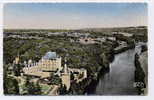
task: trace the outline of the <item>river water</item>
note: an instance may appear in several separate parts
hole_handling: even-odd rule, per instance
[[[131,49],[119,54],[115,55],[115,58],[113,62],[111,63],[110,64],[110,71],[101,77],[100,78],[98,83],[94,92],[96,92],[93,94],[100,95],[136,95],[138,94],[137,91],[134,86],[134,76],[135,72],[134,57],[136,52],[140,52],[140,46],[138,45],[134,48],[136,49]]]

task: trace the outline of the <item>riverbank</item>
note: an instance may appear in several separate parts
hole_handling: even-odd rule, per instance
[[[130,45],[128,46],[123,48],[117,51],[113,51],[112,53],[105,53],[101,54],[101,56],[105,61],[103,62],[101,67],[99,68],[97,72],[95,72],[95,76],[91,77],[89,77],[81,82],[79,83],[72,83],[72,86],[76,87],[75,91],[73,87],[73,90],[70,90],[68,94],[69,94],[73,95],[71,94],[77,95],[75,94],[82,95],[82,94],[89,95],[93,95],[97,93],[94,93],[97,85],[99,81],[100,77],[104,77],[104,75],[110,71],[110,66],[109,68],[110,62],[111,64],[113,60],[114,61],[115,54],[116,55],[118,55],[127,51],[128,50],[134,49],[133,52],[135,47],[134,45]],[[133,81],[129,85],[133,84],[134,85],[135,82],[137,82],[145,82],[141,80],[143,76],[144,78],[145,76],[146,75],[142,76],[142,74],[139,74],[143,72],[143,69],[139,66],[139,62],[136,60],[136,56],[134,54],[130,53],[134,59],[135,60],[131,61],[133,63],[134,66],[134,61],[136,63],[135,66],[134,72],[135,70],[135,74],[133,74],[133,78],[135,75],[135,77]],[[132,95],[140,95],[142,89],[137,88],[137,93],[135,87],[131,87],[132,91],[133,90],[135,94],[132,93]],[[132,70],[131,73],[134,73],[133,72]],[[133,69],[134,67],[133,65]],[[136,81],[134,82],[134,80]],[[131,95],[131,92],[130,93]]]
[[[92,79],[94,80],[91,80],[90,84],[87,86],[86,87],[84,93],[90,95],[94,95],[95,90],[97,85],[99,81],[99,78],[103,76],[107,73],[108,73],[110,69],[109,70],[109,66],[107,69],[101,68],[100,72],[99,72],[96,80]]]
[[[109,63],[105,63],[105,65],[104,63],[96,73],[95,71],[95,76],[91,76],[78,83],[73,82],[71,85],[71,87],[69,91],[68,92],[68,96],[70,93],[70,95],[74,94],[73,95],[79,94],[77,95],[84,95],[82,94],[89,95],[93,95],[93,93],[95,89],[100,77],[109,71]],[[110,57],[107,58],[110,58],[111,56],[110,54]],[[115,55],[111,55],[113,56]],[[73,90],[72,88],[73,86]]]
[[[100,71],[99,71],[97,76],[97,80],[92,80],[90,84],[86,87],[85,92],[86,90],[85,94],[86,93],[89,95],[93,95],[95,91],[97,85],[99,81],[100,76],[101,77],[105,77],[103,76],[110,71],[110,69],[109,64],[113,61],[114,61],[115,54],[116,55],[122,53],[126,51],[134,48],[136,46],[132,45],[129,45],[129,46],[122,48],[121,49],[116,51],[115,50],[111,53],[113,54],[108,55],[110,59],[109,60],[108,58],[109,62],[108,66],[104,67],[102,67]]]
[[[112,78],[112,75],[107,74],[105,73],[106,71],[105,72],[101,71],[100,72],[97,80],[93,80],[89,86],[89,88],[87,90],[89,95],[98,94],[93,91],[95,91],[97,92],[102,91],[101,94],[101,96],[103,92],[104,95],[110,94],[127,95],[141,95],[139,88],[136,89],[135,85],[137,81],[137,77],[140,81],[141,76],[142,78],[142,74],[140,75],[138,75],[138,73],[142,73],[142,68],[136,68],[134,64],[135,58],[136,60],[135,55],[135,51],[136,53],[139,50],[143,51],[145,50],[142,50],[142,44],[140,48],[135,48],[133,48],[137,46],[132,46],[132,45],[130,46],[126,48],[121,48],[123,49],[119,51],[121,52],[116,53],[115,52],[112,56],[116,57],[114,60],[114,62],[117,57],[115,56],[116,55],[124,55],[129,57],[125,59],[127,60],[126,61],[122,61],[124,60],[124,57],[121,57],[121,61],[120,59],[116,60],[119,65],[116,65],[118,66],[123,66],[122,68],[117,67],[119,68],[115,69],[118,71],[112,70],[117,66],[112,66],[111,68],[113,68],[108,72],[113,72],[117,74],[114,75],[113,73],[113,77],[120,74],[121,73],[123,73],[122,75],[120,75],[122,84],[119,86],[122,86],[124,89],[125,90],[118,88],[113,89],[113,87],[111,86],[112,88],[113,91],[109,92],[110,91],[110,88],[109,90],[107,89],[111,87],[109,86],[112,85],[113,85],[114,87],[115,83],[112,84],[105,81],[111,81],[111,82],[115,81],[118,87],[120,83],[116,80],[113,80],[117,78]],[[102,89],[98,87],[96,88],[101,90],[95,90],[96,87],[99,82],[99,79],[101,75],[101,80],[106,80],[99,83],[103,85],[103,89],[106,88],[105,90],[102,90]],[[124,78],[124,77],[124,73],[122,72],[119,71],[121,70],[129,72],[125,74],[130,74]],[[124,64],[126,68],[127,69],[122,69],[125,67],[122,65]],[[131,67],[133,70],[128,71]],[[126,52],[129,54],[123,54],[121,53],[126,53]],[[126,79],[126,82],[124,82],[124,80],[125,78]],[[130,75],[132,75],[132,78],[130,78]],[[123,82],[126,83],[124,86],[123,83]],[[147,91],[147,89],[144,89],[144,91]],[[128,63],[128,65],[125,65],[126,62],[126,64]],[[120,92],[120,91],[124,91],[125,92]],[[143,60],[147,60],[146,58]],[[145,62],[139,61],[143,63]],[[119,93],[117,92],[119,89]],[[139,49],[137,51],[136,50],[136,49]],[[128,85],[125,85],[127,84],[128,82]],[[107,90],[108,92],[105,92]],[[119,63],[121,62],[122,64]],[[132,81],[127,81],[130,80]],[[117,91],[115,90],[118,89]],[[130,62],[128,62],[129,60]],[[135,75],[135,79],[134,77]],[[107,84],[107,88],[106,87]],[[131,66],[130,64],[131,63]],[[125,91],[126,90],[128,91]]]
[[[127,51],[127,50],[135,48],[135,44],[131,44],[127,46],[117,50],[114,50],[114,54],[117,54]]]
[[[140,53],[142,54],[136,54],[135,57],[135,69],[136,67],[135,72],[135,86],[137,89],[139,94],[142,95],[146,95],[147,93],[147,86],[148,82],[147,75],[147,51],[144,52]]]
[[[143,70],[145,74],[145,80],[144,80],[147,85],[148,81],[148,58],[147,60],[148,56],[148,52],[146,51],[142,53],[141,54],[139,57],[139,61]]]
[[[143,70],[145,74],[144,83],[145,81],[146,88],[144,88],[144,94],[147,95],[148,91],[148,52],[146,51],[142,53],[139,58],[139,61]]]

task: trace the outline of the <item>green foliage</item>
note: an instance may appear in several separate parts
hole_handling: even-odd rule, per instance
[[[74,80],[74,76],[72,72],[70,76],[71,80]]]
[[[41,95],[42,94],[41,89],[41,88],[38,82],[34,83],[35,82],[30,82],[30,79],[28,78],[27,77],[25,85],[27,89],[27,91],[26,95]]]
[[[9,95],[18,95],[19,93],[19,89],[18,82],[15,78],[6,76],[4,78],[4,94]]]
[[[68,67],[73,68],[83,68],[87,69],[87,72],[89,81],[85,82],[84,84],[80,83],[80,85],[76,84],[72,84],[73,93],[76,94],[82,94],[84,89],[87,84],[86,83],[93,79],[95,80],[96,78],[97,73],[99,72],[102,67],[108,67],[110,61],[112,61],[114,52],[113,49],[119,44],[115,41],[109,41],[109,40],[100,44],[94,44],[84,45],[77,42],[70,42],[70,39],[73,39],[75,41],[79,38],[71,37],[66,37],[65,35],[61,36],[54,36],[56,35],[48,36],[47,33],[50,32],[72,32],[69,30],[36,30],[34,29],[30,30],[26,30],[22,29],[24,30],[5,30],[5,32],[11,32],[10,34],[23,36],[27,37],[27,39],[17,38],[8,37],[4,38],[4,65],[6,65],[13,62],[13,61],[19,52],[20,56],[20,60],[23,64],[23,61],[30,59],[37,61],[47,52],[50,51],[54,51],[58,53],[61,57],[66,57],[67,54],[67,63]],[[82,29],[81,32],[87,32],[91,33],[89,37],[95,37],[112,36],[111,32],[115,31],[118,32],[126,32],[131,33],[134,35],[133,36],[129,38],[124,36],[118,35],[116,36],[118,40],[122,40],[127,42],[130,46],[132,44],[134,39],[136,40],[134,41],[147,41],[147,29],[137,29],[131,27],[127,28],[116,28],[96,29],[88,29],[84,31]],[[37,90],[33,89],[35,90],[29,89],[31,88],[40,87],[28,81],[27,80],[28,94],[32,94],[32,92],[36,92],[33,94],[39,94],[39,89]],[[50,79],[52,85],[53,84],[57,84],[61,83],[61,81],[58,77],[53,75]],[[21,68],[16,65],[15,68],[16,75],[18,76]],[[36,39],[29,39],[30,36],[37,37]],[[63,95],[65,91],[65,86],[63,90],[61,90]],[[5,70],[4,74],[8,74],[7,71],[9,70]],[[62,66],[64,63],[64,61],[62,61]],[[71,79],[73,79],[73,76],[71,76]]]
[[[145,81],[145,74],[143,70],[139,61],[139,56],[136,52],[135,57],[135,82],[139,82],[144,84],[143,85],[142,87],[136,87],[138,91],[139,95],[140,94],[145,92],[141,89],[146,88],[146,85],[144,79]]]
[[[148,49],[146,45],[142,45],[141,48],[141,52],[144,52],[148,50],[146,49]]]
[[[36,85],[32,82],[30,82],[27,87],[28,89],[28,95],[41,95],[41,88],[38,83],[37,85],[36,83]]]
[[[135,54],[135,68],[136,66],[135,73],[135,82],[143,82],[144,83],[145,74],[140,64],[139,59],[139,55],[137,54]]]
[[[52,72],[49,79],[50,81],[50,83],[48,84],[57,85],[61,84],[61,78],[59,76],[55,75],[54,76]]]
[[[67,90],[66,86],[61,84],[60,88],[59,89],[59,93],[60,95],[64,95],[67,94],[68,91]]]
[[[20,64],[14,64],[13,69],[15,77],[16,76],[20,76],[23,66]]]

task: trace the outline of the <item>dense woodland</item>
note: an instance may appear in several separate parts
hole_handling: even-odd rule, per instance
[[[65,89],[61,89],[61,94],[83,94],[86,87],[92,80],[96,80],[98,74],[102,68],[104,69],[108,68],[109,63],[113,60],[114,54],[114,48],[119,44],[115,41],[107,41],[104,43],[89,44],[87,45],[81,44],[77,42],[70,42],[70,39],[76,40],[78,38],[74,37],[69,37],[64,35],[56,36],[57,35],[49,36],[48,37],[47,32],[71,32],[74,30],[4,30],[4,50],[3,48],[4,56],[4,93],[7,94],[18,94],[19,92],[17,80],[16,80],[12,77],[8,76],[9,72],[9,69],[11,69],[13,61],[18,54],[19,54],[20,58],[20,62],[22,63],[30,59],[36,61],[40,60],[43,55],[48,51],[52,51],[56,52],[59,56],[68,58],[67,59],[67,63],[68,67],[75,68],[83,68],[87,69],[88,73],[88,78],[78,84],[73,84],[73,82],[70,89],[67,93]],[[143,27],[136,28],[128,27],[130,28],[126,28],[106,29],[107,30],[100,29],[104,31],[97,31],[96,29],[90,30],[89,29],[77,30],[75,31],[85,32],[89,32],[91,37],[111,36],[110,32],[116,31],[117,32],[126,32],[131,33],[134,35],[130,38],[129,38],[122,36],[115,36],[117,39],[126,41],[129,45],[130,44],[134,43],[133,40],[137,41],[141,41],[142,40],[147,41],[147,30],[146,28],[142,29]],[[36,85],[32,83],[27,83],[28,91],[29,95],[35,91],[36,94],[41,94],[39,90],[40,90],[40,86]],[[26,39],[7,37],[7,36],[11,34],[14,34],[28,37],[32,36],[36,37],[40,37],[42,38],[30,39]],[[20,68],[17,67],[17,71],[22,69],[22,64],[19,65]],[[32,90],[29,88],[35,88],[35,86],[38,87],[38,90]]]

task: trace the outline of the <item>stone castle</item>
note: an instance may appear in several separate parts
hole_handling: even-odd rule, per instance
[[[78,75],[74,74],[75,78],[77,81],[77,82],[81,81],[86,78],[87,78],[87,70],[86,70],[82,68],[83,69],[78,69],[68,68],[66,64],[66,60],[65,58],[65,63],[63,67],[62,64],[61,57],[56,54],[56,52],[47,52],[42,58],[42,59],[37,62],[31,61],[33,60],[28,60],[28,62],[24,61],[24,65],[25,67],[23,69],[23,74],[25,75],[36,76],[34,77],[45,78],[50,77],[52,71],[53,73],[54,71],[54,74],[59,76],[61,78],[62,82],[62,84],[66,86],[67,90],[70,88],[71,80],[70,75],[71,77],[70,73],[77,72],[80,74],[84,75],[83,76],[82,78],[78,79]],[[19,57],[20,56],[16,57],[14,63],[19,63]]]
[[[41,70],[46,71],[52,71],[61,70],[62,68],[61,61],[61,57],[57,56],[55,52],[48,52],[44,55],[46,56],[43,56],[41,60],[38,61],[40,62],[32,62],[32,60],[27,61],[29,62],[24,61],[25,68],[37,67],[38,69],[41,68]]]

